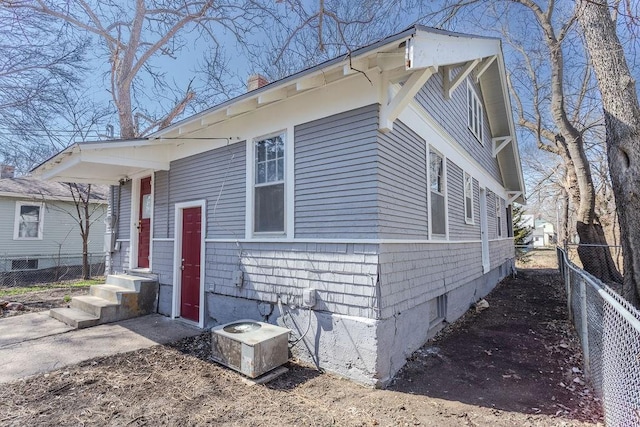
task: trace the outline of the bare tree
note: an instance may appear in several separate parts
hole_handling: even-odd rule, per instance
[[[588,50],[597,78],[602,98],[605,119],[607,148],[609,167],[621,230],[624,264],[624,296],[637,306],[640,302],[640,233],[640,198],[638,192],[640,188],[640,108],[635,80],[630,71],[622,45],[616,31],[617,24],[612,12],[617,15],[618,9],[610,6],[605,0],[579,0],[577,8],[578,12],[577,17],[583,30]]]
[[[121,2],[117,1],[82,1],[72,4],[48,0],[18,0],[10,3],[9,8],[31,10],[51,17],[67,24],[80,33],[97,38],[100,44],[106,51],[102,61],[108,63],[108,88],[117,112],[121,138],[135,138],[168,125],[177,118],[194,99],[197,93],[191,81],[182,87],[169,81],[163,71],[153,64],[160,57],[175,58],[191,43],[199,39],[206,39],[207,43],[217,45],[223,32],[229,33],[238,40],[252,32],[252,23],[270,9],[251,1],[241,5],[233,1],[223,2],[211,0],[178,0]],[[182,36],[186,33],[190,33],[189,39]]]
[[[55,129],[54,123],[60,108],[61,98],[68,89],[79,83],[83,70],[84,53],[88,44],[87,40],[70,36],[63,25],[57,25],[34,11],[10,9],[0,2],[0,76],[0,162],[14,164],[21,171],[28,170],[27,159],[39,159],[52,154],[47,144],[31,143],[41,138],[43,129]]]

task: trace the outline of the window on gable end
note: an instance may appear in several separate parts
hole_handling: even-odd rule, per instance
[[[483,107],[477,94],[468,79],[467,82],[467,93],[468,115],[468,127],[479,142],[483,144]]]
[[[468,224],[474,224],[473,199],[473,179],[471,175],[465,172],[464,175],[464,199],[465,221]]]
[[[285,232],[285,136],[284,133],[254,141],[255,166],[254,197],[254,233],[280,233]]]

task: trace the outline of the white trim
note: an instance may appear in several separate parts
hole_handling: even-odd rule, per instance
[[[153,241],[162,242],[172,242],[176,239],[172,238],[154,238],[156,237],[152,238]]]
[[[118,238],[117,240],[116,238],[116,242],[125,242],[130,243],[130,239],[126,238],[121,238],[123,239]]]
[[[172,307],[171,317],[174,319],[179,318],[180,308],[181,275],[182,239],[182,212],[185,208],[200,207],[201,211],[201,239],[200,262],[200,291],[199,318],[198,327],[204,328],[204,323],[205,305],[206,301],[205,296],[205,283],[206,237],[206,219],[207,215],[206,206],[206,200],[203,199],[186,202],[176,203],[174,210],[175,219],[174,224],[174,237],[173,284]],[[188,319],[180,319],[186,321]]]
[[[428,235],[430,240],[448,241],[449,239],[448,202],[447,168],[447,159],[445,155],[433,146],[427,143],[427,158],[426,162],[427,174],[428,209]],[[445,234],[434,235],[433,230],[433,220],[431,194],[432,193],[431,186],[431,181],[430,154],[433,150],[437,155],[441,157],[442,163],[442,182],[443,190],[442,195],[444,199]]]
[[[43,224],[44,220],[45,204],[42,202],[20,201],[15,201],[14,229],[13,240],[24,241],[38,241],[43,240],[44,228]],[[38,229],[38,237],[19,237],[19,228],[20,208],[23,206],[35,206],[39,208]]]
[[[490,271],[490,257],[489,248],[488,227],[487,194],[487,188],[480,186],[479,189],[480,220],[481,236],[481,249],[483,273],[484,274]]]
[[[293,126],[287,126],[278,130],[259,136],[254,137],[246,140],[246,195],[245,204],[246,208],[245,213],[245,239],[258,239],[262,240],[271,238],[275,236],[281,236],[281,239],[292,239],[294,236],[294,230],[295,222],[294,218],[295,210],[294,204],[295,190],[295,184],[294,131]],[[284,232],[254,232],[255,198],[255,143],[262,140],[279,135],[283,135],[285,154],[284,160],[285,164],[284,187]]]
[[[307,243],[330,244],[411,244],[415,243],[424,244],[444,244],[449,243],[462,244],[481,243],[481,240],[452,240],[446,241],[442,239],[434,239],[430,240],[426,239],[342,239],[302,238],[291,239],[267,238],[234,239],[214,238],[206,238],[205,243]],[[493,239],[496,240],[513,240],[513,237],[501,239]]]
[[[130,223],[130,241],[129,262],[130,268],[141,268],[138,264],[138,252],[139,246],[138,229],[137,225],[139,220],[141,206],[140,205],[141,181],[143,178],[150,177],[151,182],[152,212],[150,220],[149,268],[152,268],[152,247],[153,225],[153,206],[155,202],[154,195],[154,175],[153,171],[146,171],[137,174],[131,180],[131,200]]]
[[[20,199],[27,199],[40,202],[43,201],[51,201],[70,202],[74,202],[74,198],[69,196],[60,196],[40,194],[18,193],[4,192],[0,192],[0,197],[6,197]],[[93,198],[88,200],[90,204],[96,204],[100,205],[109,203],[107,199],[93,199]]]

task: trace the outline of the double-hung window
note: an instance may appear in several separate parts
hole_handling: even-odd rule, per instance
[[[14,240],[41,240],[43,237],[43,229],[42,225],[43,217],[43,205],[38,203],[16,202],[16,213],[14,227]]]
[[[254,141],[255,165],[254,200],[254,233],[283,233],[285,229],[285,135],[284,133]]]
[[[468,115],[468,127],[479,142],[483,143],[483,108],[479,98],[470,82],[467,79],[467,93]]]
[[[429,171],[430,191],[431,235],[442,237],[446,236],[446,220],[445,197],[444,164],[444,159],[442,155],[430,148],[429,153]]]
[[[469,224],[473,224],[474,220],[473,203],[473,180],[471,175],[465,172],[463,186],[464,184],[464,202],[465,218],[465,222]]]

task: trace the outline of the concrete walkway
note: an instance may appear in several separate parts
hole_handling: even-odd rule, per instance
[[[49,317],[47,312],[14,316],[0,320],[0,384],[33,375],[47,372],[97,357],[107,356],[173,342],[186,337],[201,334],[202,330],[156,314],[114,323],[77,330],[72,329],[63,323]]]

